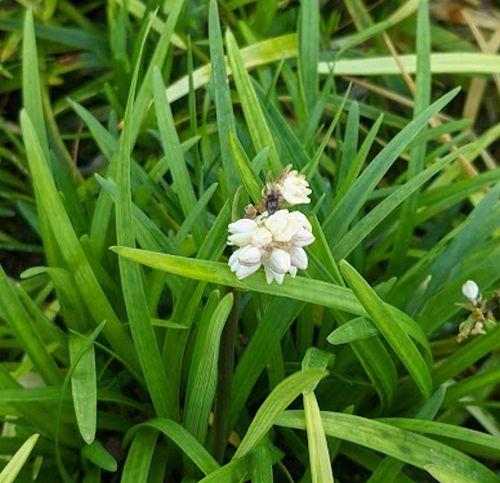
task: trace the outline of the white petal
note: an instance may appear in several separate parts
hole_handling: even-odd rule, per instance
[[[239,269],[236,273],[237,278],[241,280],[242,279],[247,277],[251,275],[259,269],[261,265],[259,262],[258,264],[248,265],[241,265]]]
[[[241,247],[243,247],[250,244],[251,242],[251,232],[247,232],[249,233],[237,233],[233,234],[228,237],[227,244],[231,246],[234,245]]]
[[[271,253],[269,260],[270,267],[274,272],[281,273],[285,273],[290,269],[291,263],[290,256],[288,252],[282,249],[278,248],[274,248]]]
[[[289,270],[289,272],[292,278],[296,278],[295,277],[297,274],[297,267],[296,267],[292,265]]]
[[[265,220],[265,224],[266,228],[270,231],[274,238],[278,234],[279,234],[285,230],[288,224],[288,210],[279,210]]]
[[[233,262],[230,266],[231,271],[235,273],[236,273],[240,270],[242,266],[239,262],[238,260],[234,261]]]
[[[257,228],[257,223],[253,220],[246,218],[242,218],[228,225],[228,228],[231,233],[249,233]]]
[[[471,280],[467,280],[462,286],[462,292],[465,297],[472,302],[477,301],[479,294],[479,288],[477,284],[473,281]]]
[[[244,265],[252,265],[261,263],[262,258],[260,249],[250,245],[248,245],[243,248],[239,250],[239,262]]]
[[[275,273],[274,276],[275,279],[280,286],[283,283],[285,275],[285,273]]]
[[[290,251],[291,260],[291,264],[297,268],[303,270],[307,269],[308,265],[308,258],[306,253],[304,249],[299,247],[293,247]]]
[[[293,245],[297,247],[301,247],[309,245],[314,242],[315,238],[310,231],[307,230],[303,228],[300,228],[295,234],[292,239],[291,241]]]
[[[288,203],[292,205],[297,204],[310,203],[308,196],[311,192],[307,181],[303,175],[294,170],[287,175],[280,187],[281,194]]]
[[[299,223],[301,227],[309,231],[310,232],[312,231],[312,227],[306,216],[301,212],[299,211],[294,211],[289,213],[289,218],[293,219],[298,223]]]
[[[266,278],[266,280],[267,284],[271,284],[273,282],[274,278],[274,273],[268,263],[264,263],[264,267]]]
[[[257,247],[264,247],[271,243],[273,238],[272,233],[268,229],[264,227],[260,227],[253,232],[251,236],[251,244]]]
[[[241,250],[240,248],[232,253],[228,261],[228,265],[231,267],[236,263],[238,263],[239,253]]]

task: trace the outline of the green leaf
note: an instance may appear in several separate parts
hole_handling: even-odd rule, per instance
[[[340,258],[346,258],[368,235],[379,224],[394,210],[405,200],[418,190],[422,186],[452,161],[456,159],[464,151],[464,147],[451,153],[428,168],[412,177],[409,181],[398,188],[381,202],[372,210],[353,226],[353,228],[345,234],[333,248],[333,252]]]
[[[13,483],[16,479],[17,476],[28,459],[33,449],[37,442],[40,435],[38,434],[34,434],[29,437],[17,451],[0,473],[0,480],[3,483]]]
[[[463,448],[463,451],[469,452],[489,458],[500,459],[500,441],[498,437],[488,434],[462,427],[439,422],[420,419],[398,418],[382,418],[380,421],[402,429],[418,433],[422,433],[428,436],[435,436],[445,440],[451,447]]]
[[[331,460],[319,408],[318,402],[314,391],[317,383],[303,391],[303,401],[310,465],[311,477],[312,483],[333,482],[333,478]],[[307,350],[302,363],[303,370],[312,369],[326,369],[328,365],[334,356],[330,353],[312,347]]]
[[[441,483],[467,483],[471,480],[455,472],[438,466],[434,464],[430,464],[425,466],[425,470],[433,477]]]
[[[0,268],[0,307],[5,315],[5,319],[16,337],[22,345],[26,353],[45,381],[49,384],[59,384],[62,380],[62,375],[57,365],[52,356],[48,351],[39,335],[36,331],[28,314],[22,305],[6,275],[1,265]]]
[[[140,267],[125,260],[119,259],[120,276],[122,285],[122,290],[132,335],[137,354],[150,396],[157,412],[161,416],[167,416],[177,419],[176,408],[172,388],[168,381],[155,333],[152,325]],[[141,100],[134,100],[135,88],[140,63],[138,61],[130,90],[125,117],[125,127],[121,136],[117,156],[120,161],[117,165],[117,184],[118,188],[116,204],[116,234],[118,243],[132,247],[135,247],[135,233],[133,220],[131,182],[130,173],[131,169],[132,129],[136,106]],[[158,74],[155,70],[155,86],[163,81],[157,79]],[[141,44],[141,52],[144,47],[146,36],[145,34]]]
[[[153,455],[159,434],[157,431],[144,429],[135,435],[130,446],[125,463],[120,481],[123,483],[134,483],[147,481]]]
[[[319,60],[320,26],[319,0],[303,0],[301,4],[299,18],[299,63],[299,71],[302,90],[309,112],[315,103],[318,94],[319,86],[318,64]]]
[[[104,447],[98,440],[96,440],[83,448],[82,453],[88,459],[93,463],[99,467],[109,472],[116,472],[118,467],[117,461]]]
[[[273,463],[269,449],[268,443],[265,439],[261,444],[258,444],[254,450],[250,453],[249,458],[251,461],[251,481],[257,483],[273,483],[273,472],[272,467]]]
[[[406,332],[393,319],[392,315],[383,302],[369,285],[353,267],[344,260],[340,264],[340,269],[342,274],[351,288],[365,308],[370,317],[379,330],[403,363],[417,385],[424,397],[429,397],[432,389],[432,382],[428,366],[420,353]]]
[[[262,199],[262,184],[254,168],[234,132],[229,132],[228,136],[229,138],[229,142],[233,158],[238,169],[240,179],[255,205],[258,204]]]
[[[311,479],[312,483],[334,482],[333,477],[331,463],[325,433],[317,400],[314,393],[303,394],[304,415],[306,424],[306,428],[310,461]]]
[[[340,161],[340,166],[337,175],[337,186],[340,188],[345,183],[348,173],[352,170],[356,155],[358,143],[360,118],[359,120],[359,105],[357,102],[353,102],[350,106],[345,129],[345,133],[342,148],[342,155]]]
[[[237,173],[232,158],[228,134],[235,131],[235,125],[229,85],[224,54],[223,43],[218,12],[218,5],[217,0],[210,0],[209,9],[208,27],[210,54],[212,66],[212,82],[214,90],[217,125],[219,136],[219,142],[223,167],[228,179],[232,192],[236,188]]]
[[[416,39],[417,62],[415,104],[414,109],[414,119],[429,106],[431,95],[431,84],[432,80],[430,68],[430,59],[431,39],[428,6],[428,0],[421,0],[418,8]],[[400,271],[404,264],[415,226],[415,218],[418,202],[418,192],[408,198],[403,205],[400,214],[400,222],[396,233],[389,267],[390,271]],[[423,170],[427,144],[423,142],[410,151],[410,160],[406,174],[408,181],[416,176]]]
[[[444,468],[455,475],[468,478],[469,481],[479,481],[487,483],[497,481],[496,476],[491,471],[481,464],[453,448],[446,445],[414,433],[394,427],[390,425],[358,416],[331,412],[322,412],[321,414],[326,434],[335,437],[369,448],[393,457],[412,465],[423,469],[430,464],[434,464]],[[303,411],[287,411],[276,419],[276,425],[300,429],[305,429],[305,419]]]
[[[208,204],[212,198],[218,187],[218,183],[214,183],[206,189],[197,202],[191,209],[189,215],[185,219],[174,238],[175,243],[179,246],[185,241],[189,234],[193,229],[194,225],[198,222],[200,218],[206,214],[206,209]]]
[[[156,67],[153,71],[153,87],[156,115],[160,132],[163,149],[166,157],[172,161],[169,164],[171,174],[174,181],[175,189],[180,201],[181,206],[185,216],[188,217],[192,208],[197,202],[195,194],[182,150],[181,144],[176,131],[175,124],[171,110],[164,93],[165,89],[160,70]],[[196,241],[202,240],[204,220],[202,222],[194,225],[193,230]]]
[[[66,263],[72,274],[88,309],[96,324],[104,320],[108,321],[103,332],[115,351],[135,374],[139,373],[134,348],[111,304],[107,298],[77,238],[60,198],[38,140],[32,123],[25,111],[21,112],[21,124],[27,150],[29,164],[36,190],[40,193],[39,208],[49,221],[52,228],[58,234],[57,242],[60,247]]]
[[[71,361],[75,366],[71,379],[71,386],[76,419],[81,436],[87,444],[91,444],[95,438],[97,423],[97,381],[94,346],[90,345],[80,357],[80,360],[76,363],[75,358],[86,344],[86,340],[78,336],[71,335],[69,342]]]
[[[425,127],[429,119],[446,106],[458,93],[459,87],[443,96],[409,123],[404,129],[397,134],[373,160],[365,170],[358,178],[325,220],[323,227],[325,234],[332,245],[338,241],[344,234],[370,194],[387,171],[401,154],[414,137]]]
[[[40,71],[36,46],[35,33],[32,9],[27,9],[25,18],[23,34],[22,73],[23,77],[23,105],[25,110],[32,120],[39,140],[45,155],[48,156],[48,147],[46,125],[43,110],[43,104],[41,88]]]
[[[181,449],[185,455],[189,457],[205,475],[217,470],[220,466],[215,460],[189,432],[181,426],[173,421],[162,418],[157,418],[132,427],[127,433],[125,437],[125,444],[139,431],[145,428],[149,428],[154,429],[162,433]]]
[[[205,440],[209,422],[209,418],[216,390],[218,378],[218,365],[220,342],[222,331],[233,306],[233,294],[229,293],[220,301],[210,317],[204,317],[198,326],[186,391],[186,401],[184,411],[184,427],[203,444]]]
[[[230,426],[233,427],[236,423],[254,386],[269,360],[273,352],[279,347],[280,341],[298,314],[304,306],[304,304],[279,297],[268,306],[255,331],[249,343],[238,362],[233,375],[230,399]]]
[[[379,333],[378,329],[370,321],[363,317],[358,317],[348,321],[337,328],[326,338],[328,342],[334,345],[344,344],[359,340],[370,338],[378,335]]]
[[[327,375],[326,370],[314,369],[309,369],[298,372],[290,376],[277,385],[258,410],[238,448],[234,456],[235,459],[243,457],[255,447],[267,433],[280,413],[298,397],[300,393],[313,383],[318,381]]]
[[[274,175],[278,175],[281,171],[282,167],[277,150],[259,101],[255,92],[249,75],[246,70],[239,50],[233,35],[229,29],[226,33],[226,42],[228,55],[234,80],[239,96],[246,122],[256,151],[258,152],[265,148],[269,148],[269,155],[267,169],[273,172]]]
[[[90,328],[87,310],[76,285],[69,272],[63,268],[45,267],[32,267],[22,273],[20,278],[27,278],[38,275],[42,273],[47,273],[52,280],[54,284],[65,321],[68,327],[80,332],[84,332]]]

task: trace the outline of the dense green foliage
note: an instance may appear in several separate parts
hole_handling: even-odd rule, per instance
[[[495,390],[500,378],[500,329],[497,325],[500,270],[500,172],[493,158],[499,136],[500,57],[496,53],[500,29],[482,11],[464,11],[461,27],[448,23],[447,12],[420,0],[375,3],[352,0],[341,2],[254,0],[111,0],[107,2],[50,1],[8,5],[0,14],[0,89],[3,111],[0,117],[0,412],[0,481],[121,481],[125,482],[196,481],[402,482],[412,481],[493,482],[500,455],[500,430]],[[313,203],[300,207],[310,221],[316,241],[307,248],[309,268],[281,284],[267,284],[263,270],[239,281],[228,266],[228,223],[244,215],[244,206],[259,202],[264,184],[290,164],[308,178]],[[469,303],[460,290],[468,279],[478,283],[482,299]]]

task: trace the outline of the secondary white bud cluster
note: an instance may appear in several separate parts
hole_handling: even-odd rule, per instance
[[[303,204],[307,204],[311,202],[309,196],[312,192],[304,175],[300,174],[295,170],[287,171],[285,175],[276,182],[276,187],[279,191],[286,202],[290,205]]]
[[[462,293],[468,300],[474,304],[476,304],[479,299],[480,295],[480,293],[478,285],[472,280],[467,280],[462,286]]]
[[[236,275],[238,279],[242,279],[256,272],[260,267],[264,266],[267,283],[271,284],[274,279],[281,285],[287,272],[294,278],[298,269],[305,270],[308,265],[307,255],[303,247],[311,244],[315,239],[312,233],[312,227],[303,213],[297,211],[293,212],[284,209],[278,211],[271,215],[265,212],[253,219],[243,218],[229,225],[229,231],[228,244],[240,247],[231,256],[228,263],[231,269]]]

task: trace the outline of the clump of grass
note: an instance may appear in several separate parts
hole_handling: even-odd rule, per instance
[[[500,379],[498,364],[500,174],[492,154],[499,136],[498,112],[487,99],[497,95],[500,60],[495,48],[498,29],[480,11],[464,10],[457,27],[443,10],[423,0],[371,7],[358,0],[347,0],[332,14],[316,0],[285,4],[275,1],[146,2],[135,0],[77,6],[62,0],[5,10],[0,18],[4,113],[0,120],[0,217],[0,342],[1,481],[214,481],[429,481],[497,481],[494,468],[500,457],[495,388]],[[315,241],[307,247],[308,270],[269,284],[262,269],[239,280],[228,265],[228,224],[260,206],[267,182],[281,178],[289,165],[302,186],[306,178],[312,203],[301,205]]]

